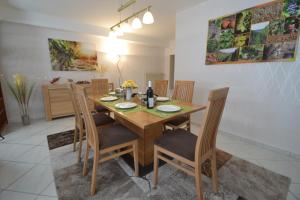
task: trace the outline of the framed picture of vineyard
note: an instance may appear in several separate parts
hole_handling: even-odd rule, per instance
[[[300,22],[300,0],[276,0],[271,2],[246,9],[237,13],[210,20],[208,26],[208,36],[207,45],[206,64],[209,65],[219,64],[238,63],[264,62],[281,61],[295,61]]]
[[[57,71],[92,71],[97,70],[98,63],[97,60],[97,56],[96,45],[88,43],[56,39],[48,39],[48,40],[52,70]]]

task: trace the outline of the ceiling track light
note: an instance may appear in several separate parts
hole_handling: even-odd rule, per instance
[[[115,32],[116,34],[116,36],[123,36],[124,34],[122,29],[120,25],[116,28]]]
[[[132,28],[134,29],[138,29],[142,28],[143,25],[142,25],[141,21],[138,16],[142,13],[144,13],[143,19],[143,23],[146,24],[153,24],[154,22],[154,18],[151,12],[150,13],[150,8],[152,7],[151,5],[147,7],[136,12],[130,16],[122,20],[120,20],[120,22],[114,25],[110,28],[110,31],[113,32],[115,31],[117,36],[122,36],[124,32],[130,32],[130,25],[127,23],[132,19],[133,19],[132,24]],[[128,6],[127,4],[124,5],[118,10],[123,10],[134,3],[136,2],[134,0],[128,2]],[[122,31],[122,34],[120,34],[120,31]],[[126,29],[125,27],[126,25]],[[122,7],[125,7],[123,8]],[[119,27],[121,28],[118,28]],[[123,27],[125,28],[122,28]]]
[[[150,13],[150,8],[148,8],[143,17],[143,23],[146,24],[153,24],[154,22],[154,18],[151,12]]]
[[[111,30],[110,29],[109,36],[108,37],[112,39],[115,39],[117,36],[116,32]]]
[[[132,32],[132,28],[130,24],[129,24],[127,20],[126,22],[124,22],[121,26],[123,32],[125,33]]]
[[[138,17],[137,15],[133,20],[132,23],[132,28],[135,29],[141,29],[143,25],[142,25],[141,21]]]

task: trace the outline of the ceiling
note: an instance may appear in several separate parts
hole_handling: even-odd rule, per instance
[[[119,18],[119,14],[117,10],[120,6],[122,0],[0,0],[0,5],[10,6],[25,12],[42,14],[49,16],[53,16],[64,19],[75,21],[82,24],[94,25],[99,27],[108,28],[118,22]],[[135,11],[137,11],[149,5],[153,6],[151,10],[155,18],[155,24],[151,25],[144,25],[144,29],[137,30],[133,33],[142,36],[150,37],[154,39],[167,40],[175,39],[175,28],[176,12],[180,11],[204,1],[206,0],[138,0],[136,4],[125,10],[122,14],[122,18],[129,16]],[[127,0],[123,0],[125,3]]]

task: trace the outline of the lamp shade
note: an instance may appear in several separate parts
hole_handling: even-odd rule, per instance
[[[149,10],[144,14],[143,19],[143,23],[146,24],[153,24],[154,22],[154,18],[151,12]]]
[[[130,32],[132,32],[132,29],[129,23],[127,22],[125,22],[121,27],[123,32],[125,33]]]
[[[123,36],[124,34],[122,29],[120,28],[122,27],[117,27],[119,28],[116,28],[115,32],[117,36]]]
[[[116,31],[112,31],[112,29],[109,33],[109,36],[108,37],[113,39],[114,38],[118,37],[117,36],[115,32]]]
[[[138,29],[142,28],[142,24],[139,18],[137,17],[136,16],[132,22],[132,28],[134,29]]]

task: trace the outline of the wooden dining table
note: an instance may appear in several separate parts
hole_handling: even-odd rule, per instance
[[[186,115],[200,111],[205,109],[207,107],[204,105],[198,105],[190,103],[176,101],[166,102],[162,103],[176,105],[182,107],[182,109],[180,112],[172,113],[161,113],[155,109],[147,109],[145,105],[144,107],[137,98],[133,98],[132,102],[139,104],[136,108],[127,110],[117,109],[115,106],[116,103],[125,102],[123,98],[113,102],[104,102],[100,100],[102,96],[90,96],[89,98],[94,101],[96,105],[100,105],[103,106],[109,110],[114,113],[115,120],[128,128],[139,136],[138,142],[139,158],[139,164],[144,167],[149,165],[153,163],[154,149],[154,140],[162,136],[163,132],[163,127],[164,123],[173,119],[179,116]]]

